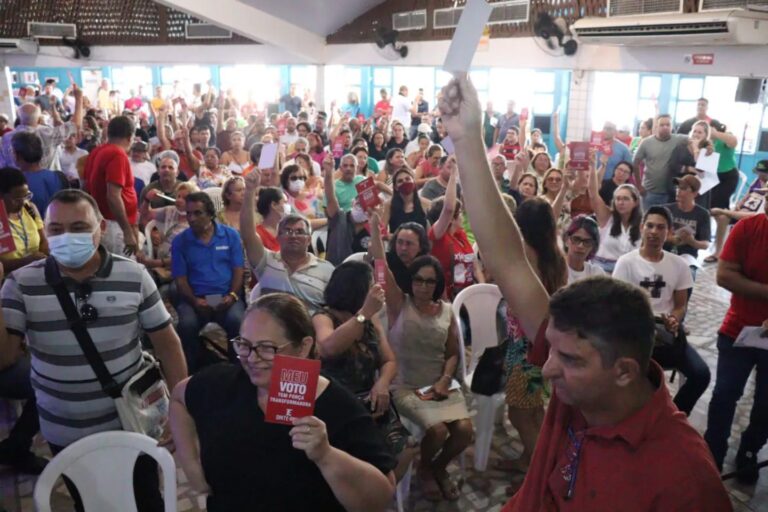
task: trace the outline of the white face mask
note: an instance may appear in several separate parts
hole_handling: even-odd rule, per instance
[[[284,215],[288,215],[291,214],[292,210],[291,205],[286,202],[286,203],[283,204],[283,213]]]
[[[293,181],[292,180],[289,184],[289,190],[294,193],[296,193],[300,192],[304,189],[305,185],[305,180],[301,179]]]

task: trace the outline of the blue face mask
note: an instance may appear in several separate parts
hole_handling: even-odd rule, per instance
[[[72,233],[66,232],[59,235],[52,236],[48,238],[49,249],[51,254],[57,262],[66,267],[71,268],[82,268],[94,254],[97,251],[93,241],[93,233]]]

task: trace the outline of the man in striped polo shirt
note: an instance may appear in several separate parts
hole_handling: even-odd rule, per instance
[[[123,384],[140,368],[141,356],[140,330],[147,332],[170,388],[188,375],[179,339],[171,324],[171,319],[161,300],[155,284],[144,267],[126,258],[109,253],[100,244],[105,223],[93,198],[81,190],[63,190],[52,196],[44,226],[52,256],[14,271],[2,286],[2,307],[5,329],[0,329],[0,351],[16,351],[26,342],[31,355],[31,379],[37,400],[41,432],[55,453],[72,443],[93,433],[122,429],[112,398],[104,392],[67,321],[51,284],[61,280],[66,285],[95,345],[117,384]],[[151,459],[137,462],[134,481],[139,510],[162,510],[156,470]]]

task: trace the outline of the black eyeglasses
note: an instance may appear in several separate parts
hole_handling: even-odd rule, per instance
[[[290,181],[305,180],[304,176],[298,175],[292,175],[294,176],[290,176],[289,179]]]
[[[274,360],[276,354],[280,349],[292,344],[289,342],[284,344],[278,345],[273,344],[271,341],[263,341],[251,342],[240,336],[238,336],[230,340],[237,355],[241,358],[245,359],[249,358],[251,354],[255,352],[259,359],[269,361]]]
[[[86,323],[98,320],[98,310],[92,305],[87,302],[93,292],[90,284],[82,284],[75,289],[75,296],[79,309],[79,314],[82,320],[86,322]]]
[[[415,276],[411,279],[414,284],[425,285],[430,285],[428,286],[436,285],[437,281],[436,279],[432,278],[423,278],[419,276]]]

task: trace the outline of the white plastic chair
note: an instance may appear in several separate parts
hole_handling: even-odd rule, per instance
[[[747,183],[747,177],[745,173],[739,170],[739,179],[738,186],[733,196],[731,196],[731,200],[730,202],[731,208],[734,208],[736,204],[742,196],[743,190]]]
[[[144,230],[146,245],[146,254],[149,259],[153,259],[153,247],[151,237],[152,230],[157,226],[157,222],[154,220],[150,220],[146,225]]]
[[[466,365],[463,332],[459,328],[460,354],[460,362],[464,381],[467,387],[471,388],[472,379],[480,357],[487,347],[497,346],[499,341],[496,325],[496,313],[502,296],[497,286],[490,284],[475,284],[464,289],[453,299],[452,308],[457,325],[460,321],[460,312],[462,305],[468,312],[472,340],[470,360]],[[477,471],[484,471],[487,466],[492,438],[496,413],[504,404],[505,395],[502,391],[491,396],[473,394],[477,407],[477,413],[475,417],[475,445],[474,466]]]
[[[221,187],[211,187],[203,190],[212,200],[214,204],[215,208],[217,212],[221,211],[224,207]]]
[[[355,261],[361,261],[365,262],[367,257],[368,252],[358,252],[350,255],[342,262]]]
[[[162,469],[164,505],[166,512],[177,512],[176,467],[172,455],[164,448],[157,446],[157,441],[142,434],[120,431],[111,431],[90,435],[70,445],[53,458],[38,478],[33,495],[37,512],[51,512],[50,497],[57,479],[64,474],[77,486],[85,511],[114,512],[136,512],[133,484],[134,465],[138,456],[143,453],[153,457]]]
[[[328,233],[327,229],[323,228],[323,229],[314,230],[311,235],[311,245],[315,255],[319,256],[322,252],[323,253],[327,251],[327,241]],[[318,240],[322,245],[322,251],[319,250],[318,245]]]

